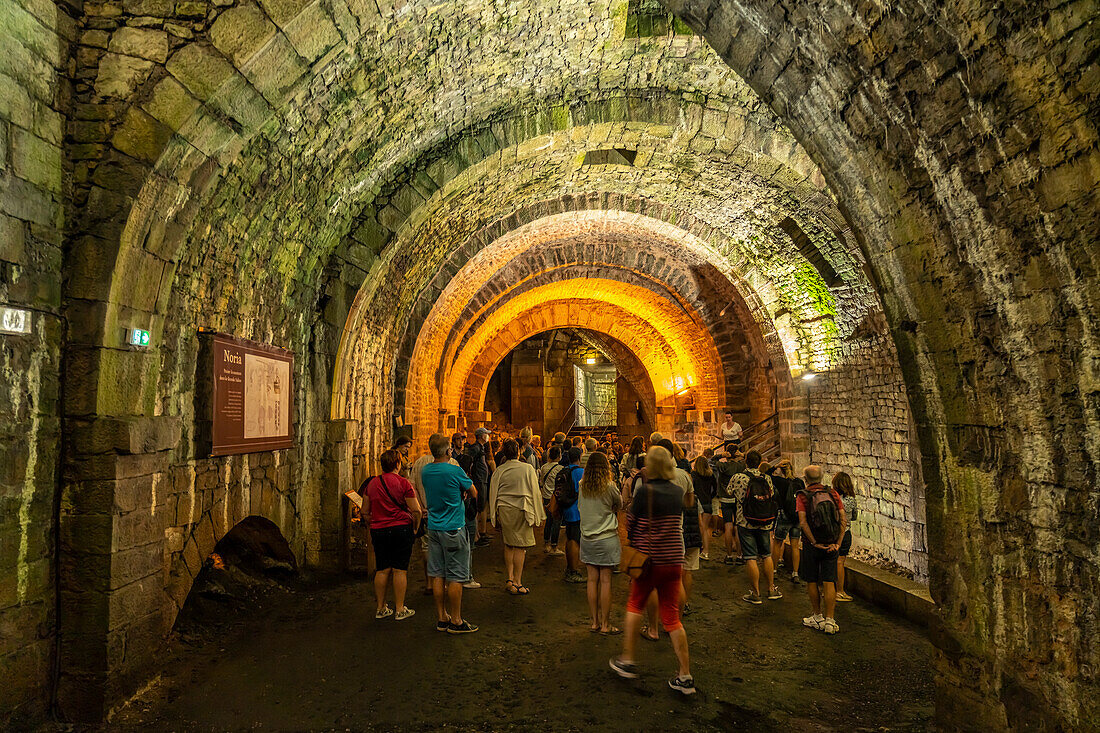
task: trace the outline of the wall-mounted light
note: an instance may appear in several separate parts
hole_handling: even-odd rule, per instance
[[[811,371],[807,371],[801,377],[803,381],[813,381],[818,376],[815,372]]]
[[[27,334],[31,332],[31,324],[32,320],[30,311],[23,309],[4,306],[0,308],[0,333],[11,334]]]
[[[593,357],[589,357],[585,360],[588,365],[592,365],[596,364],[597,359]]]

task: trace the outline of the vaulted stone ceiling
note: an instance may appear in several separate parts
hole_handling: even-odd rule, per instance
[[[1096,218],[1098,163],[1095,3],[853,3],[828,0],[665,1],[701,35],[645,37],[624,2],[398,3],[340,0],[41,3],[3,5],[0,125],[3,299],[32,307],[38,330],[1,354],[11,384],[7,486],[17,493],[15,596],[21,627],[51,628],[49,610],[63,587],[70,635],[63,698],[100,712],[172,617],[215,539],[248,514],[266,515],[311,563],[335,557],[338,488],[350,459],[374,453],[414,396],[405,387],[418,341],[466,344],[467,304],[448,302],[446,315],[431,312],[450,284],[479,283],[470,297],[499,313],[514,299],[504,280],[522,264],[496,260],[486,272],[463,271],[478,254],[505,245],[511,233],[564,214],[634,215],[680,268],[704,268],[706,287],[684,293],[677,268],[624,256],[634,234],[618,224],[607,234],[624,257],[577,256],[575,274],[618,261],[616,282],[675,291],[705,325],[719,357],[708,368],[730,395],[729,362],[742,340],[753,364],[769,359],[776,388],[803,367],[830,370],[823,390],[779,399],[780,415],[812,415],[799,439],[822,461],[876,479],[875,513],[865,525],[870,543],[928,578],[941,612],[940,716],[995,728],[1058,720],[1070,729],[1096,718],[1095,684],[1100,590],[1094,526],[1100,455]],[[200,325],[289,347],[297,355],[297,446],[260,457],[209,459],[197,451],[195,332]],[[586,150],[636,150],[633,165],[582,165]],[[151,327],[155,349],[137,352],[122,343],[127,327]],[[727,332],[715,331],[712,287],[731,296]],[[36,630],[19,659],[41,659],[48,644]],[[923,539],[921,474],[928,480],[928,545]],[[461,357],[483,373],[493,352]],[[57,519],[65,563],[48,540]],[[837,272],[822,278],[803,252]],[[446,333],[423,332],[429,317]]]

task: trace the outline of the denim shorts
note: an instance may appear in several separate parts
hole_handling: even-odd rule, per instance
[[[775,525],[774,534],[776,540],[782,542],[789,537],[793,541],[801,537],[801,530],[799,522],[789,522],[781,511]]]
[[[428,547],[427,574],[434,578],[443,578],[450,582],[466,582],[471,580],[470,569],[471,554],[469,536],[465,527],[457,530],[427,530]]]
[[[743,556],[746,560],[758,558],[762,560],[770,556],[771,552],[771,532],[767,529],[746,528],[738,526],[737,530]]]

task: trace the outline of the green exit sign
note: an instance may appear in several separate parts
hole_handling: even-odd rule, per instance
[[[147,330],[134,328],[128,330],[128,342],[130,346],[147,347],[151,344],[151,333]]]

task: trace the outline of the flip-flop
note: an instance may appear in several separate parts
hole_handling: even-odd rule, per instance
[[[599,633],[604,636],[609,636],[618,635],[622,633],[621,629],[617,627],[612,627],[606,631],[600,631]]]
[[[521,593],[518,585],[517,587],[513,581],[509,580],[506,584],[506,588],[510,595],[520,595]]]
[[[519,595],[526,595],[530,593],[530,589],[523,585],[514,586],[517,590]]]
[[[590,633],[600,633],[600,629],[598,625],[594,627],[590,626],[589,629]]]
[[[646,625],[642,627],[640,634],[643,639],[653,642],[659,642],[659,634],[656,638],[647,634],[649,627]]]

